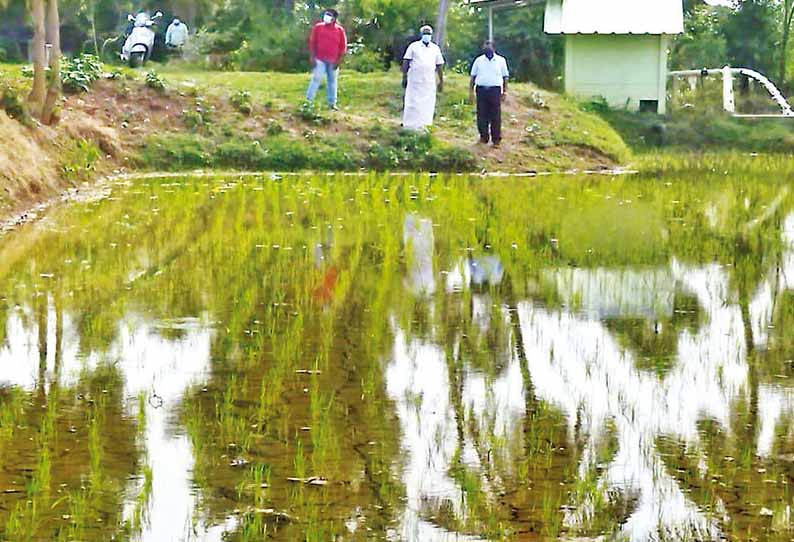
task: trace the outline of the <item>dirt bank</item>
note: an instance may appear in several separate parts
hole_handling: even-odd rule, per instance
[[[340,113],[299,106],[303,82],[298,76],[257,74],[166,73],[166,89],[148,89],[141,75],[133,72],[96,82],[89,92],[65,97],[61,107],[61,121],[53,128],[22,117],[12,118],[0,108],[0,216],[1,222],[97,177],[111,173],[154,170],[191,171],[196,169],[277,170],[369,170],[505,172],[513,173],[610,168],[622,163],[629,154],[620,137],[598,118],[578,110],[575,104],[561,97],[526,85],[515,85],[504,109],[505,138],[501,149],[476,144],[472,107],[465,103],[466,80],[452,77],[441,103],[432,135],[403,134],[399,128],[399,97],[391,87],[384,91],[391,75],[373,76],[355,75],[345,82],[356,90]],[[277,80],[283,87],[274,89],[268,82]],[[262,89],[277,93],[278,99],[266,94]]]

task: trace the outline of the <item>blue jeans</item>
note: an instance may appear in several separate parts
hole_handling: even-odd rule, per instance
[[[316,95],[323,81],[324,75],[327,80],[327,95],[328,105],[332,107],[336,106],[337,102],[337,89],[338,69],[335,65],[318,60],[315,60],[315,66],[312,73],[312,77],[308,88],[306,97],[307,101],[313,102]]]

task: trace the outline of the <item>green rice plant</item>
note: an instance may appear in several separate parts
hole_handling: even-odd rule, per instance
[[[146,73],[144,80],[145,80],[145,85],[149,88],[159,92],[164,92],[166,89],[166,83],[164,79],[153,69]]]

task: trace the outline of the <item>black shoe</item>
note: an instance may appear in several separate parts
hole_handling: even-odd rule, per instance
[[[484,145],[489,143],[489,140],[490,139],[481,137],[478,141],[479,144],[483,144]]]

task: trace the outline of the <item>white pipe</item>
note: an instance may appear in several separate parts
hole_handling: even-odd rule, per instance
[[[769,79],[759,72],[746,68],[731,68],[726,65],[723,69],[682,70],[669,72],[668,77],[687,77],[707,75],[723,75],[723,105],[725,110],[731,112],[735,112],[735,100],[733,100],[732,75],[743,75],[759,82],[765,88],[772,98],[780,108],[783,117],[794,117],[794,111],[780,91]],[[730,93],[730,104],[727,90],[728,80],[729,77],[731,86]]]
[[[733,85],[733,75],[730,67],[726,65],[722,70],[723,82],[723,106],[725,111],[732,114],[736,112],[735,105],[735,99]]]

